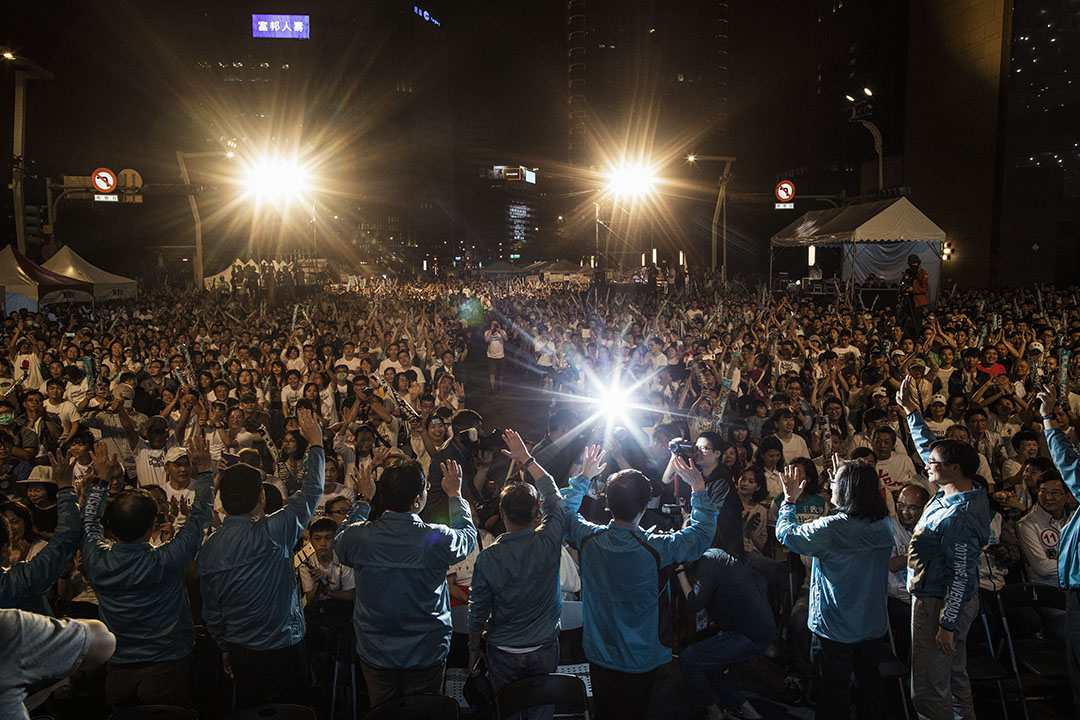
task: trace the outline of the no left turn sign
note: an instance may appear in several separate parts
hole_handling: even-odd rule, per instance
[[[775,191],[775,195],[778,201],[783,202],[788,202],[792,200],[795,194],[795,187],[792,181],[786,180],[777,184]]]
[[[114,172],[106,168],[98,168],[93,173],[91,177],[93,188],[100,193],[110,193],[115,190],[117,183],[117,179]]]

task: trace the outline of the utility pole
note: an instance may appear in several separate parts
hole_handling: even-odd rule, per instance
[[[18,252],[26,254],[24,178],[26,162],[25,151],[26,127],[25,128],[27,79],[52,79],[52,73],[42,68],[28,59],[16,55],[9,49],[0,47],[0,54],[5,62],[12,63],[15,68],[13,135],[12,155],[14,159],[12,173],[12,188]]]

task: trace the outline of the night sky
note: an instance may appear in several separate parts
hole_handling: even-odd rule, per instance
[[[186,91],[177,81],[179,24],[185,32],[199,33],[202,2],[31,2],[8,0],[0,11],[0,42],[53,72],[54,80],[31,82],[27,150],[30,175],[88,174],[95,166],[136,167],[148,182],[177,182],[174,149],[182,145],[176,98]],[[443,29],[451,40],[449,61],[453,102],[491,112],[491,145],[498,156],[541,167],[565,161],[565,3],[560,0],[467,1],[442,3]],[[809,3],[790,0],[731,2],[729,61],[730,127],[726,147],[708,148],[703,151],[740,156],[734,190],[770,192],[785,159],[796,155],[805,138],[808,86],[806,23]],[[159,220],[164,202],[156,209],[135,208],[123,224],[138,229],[147,243],[178,241]],[[90,235],[100,238],[118,230],[115,218],[93,207],[73,210]],[[6,67],[0,77],[0,135],[10,149],[13,73]],[[266,9],[275,12],[304,12],[304,2],[285,2]],[[28,202],[42,202],[39,179],[28,179]],[[265,42],[318,42],[317,33],[331,31],[315,28],[310,41],[269,41]],[[97,245],[82,250],[93,260],[99,254]],[[13,236],[13,229],[5,227],[3,241]],[[11,172],[5,152],[3,172]],[[10,211],[10,194],[4,203]]]

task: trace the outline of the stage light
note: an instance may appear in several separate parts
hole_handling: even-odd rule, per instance
[[[273,156],[256,162],[247,169],[246,184],[248,190],[260,200],[288,200],[301,198],[308,188],[308,173],[295,161]]]

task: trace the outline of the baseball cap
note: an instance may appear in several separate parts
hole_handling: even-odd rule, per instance
[[[1043,344],[1037,341],[1034,341],[1028,344],[1028,349],[1029,353],[1040,353],[1044,352]]]
[[[903,356],[906,354],[903,350],[899,349],[894,349],[891,353],[892,358],[893,357],[899,356]]]
[[[149,433],[160,430],[168,430],[168,425],[166,419],[160,416],[154,416],[149,419],[145,428],[145,432]]]
[[[134,390],[131,386],[124,383],[120,383],[113,390],[113,397],[129,400],[134,399]]]
[[[887,397],[888,395],[887,391],[884,388],[880,387],[873,391],[872,397]]]
[[[909,366],[909,368],[919,367],[925,370],[927,366],[926,362],[920,358],[915,358],[917,359],[913,360]]]
[[[173,463],[184,457],[188,457],[188,452],[186,448],[182,446],[176,446],[169,449],[165,455],[164,461],[167,463]]]
[[[932,396],[930,404],[931,405],[939,403],[947,406],[947,398],[942,394],[936,394]]]

